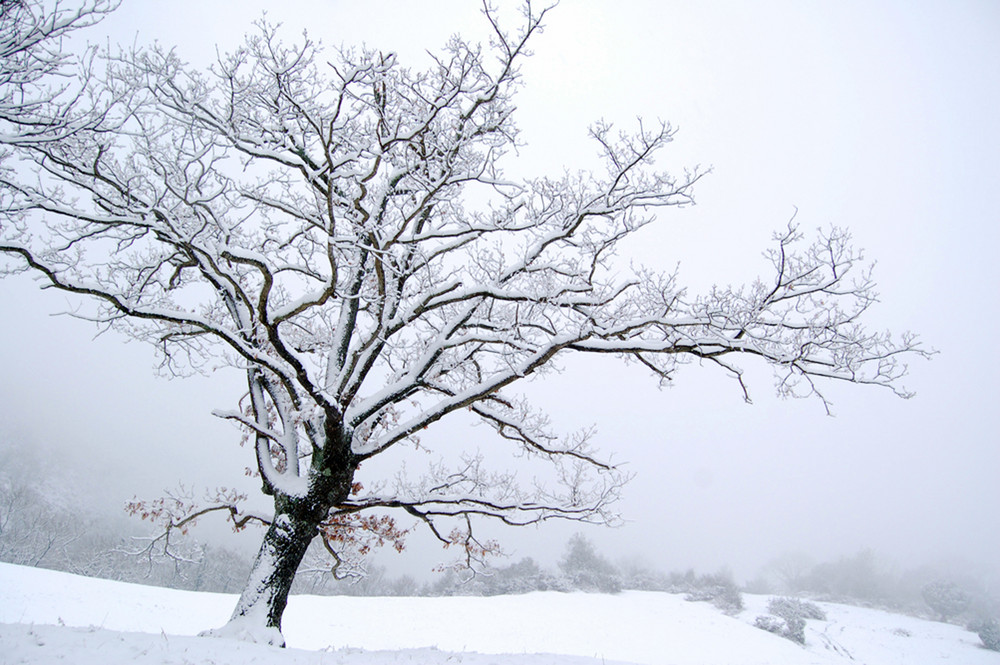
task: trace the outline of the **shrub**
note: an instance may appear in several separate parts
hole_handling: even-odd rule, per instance
[[[728,573],[721,572],[713,575],[704,575],[690,580],[687,594],[685,600],[695,602],[706,601],[711,603],[726,614],[736,614],[744,609],[742,594]]]
[[[768,610],[771,616],[757,616],[754,626],[786,638],[800,644],[805,644],[804,630],[807,619],[826,620],[826,613],[815,603],[794,598],[782,597],[771,598],[768,604]]]
[[[784,621],[774,616],[768,615],[760,615],[756,617],[754,625],[758,628],[782,636],[786,628]]]
[[[937,581],[923,587],[922,592],[923,597],[928,606],[939,615],[939,619],[945,622],[952,618],[961,614],[967,609],[971,601],[971,597],[955,583],[947,581]]]
[[[975,630],[986,648],[995,651],[1000,651],[1000,624],[994,619],[988,619],[980,621],[975,627]]]
[[[787,619],[770,616],[761,615],[756,618],[754,625],[757,627],[803,645],[805,644],[804,629],[805,625],[805,621],[798,617],[794,617]]]
[[[791,616],[799,617],[803,619],[821,620],[826,620],[826,614],[819,606],[814,603],[796,598],[784,597],[777,597],[770,600],[768,606],[768,611],[772,614],[784,618]]]

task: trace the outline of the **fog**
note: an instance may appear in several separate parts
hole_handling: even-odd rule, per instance
[[[525,146],[507,165],[511,174],[539,174],[592,168],[597,151],[585,138],[588,124],[600,118],[630,128],[638,116],[669,121],[681,131],[658,163],[667,169],[712,166],[695,191],[698,206],[660,212],[661,220],[628,247],[628,259],[662,268],[680,267],[681,282],[697,293],[713,285],[748,282],[767,270],[761,252],[792,216],[806,229],[846,225],[876,265],[881,301],[867,321],[873,328],[915,332],[938,353],[930,362],[914,359],[904,385],[917,396],[903,401],[884,389],[846,385],[828,386],[834,417],[816,400],[791,401],[775,398],[769,370],[746,363],[753,404],[745,404],[739,386],[713,368],[690,365],[663,391],[648,373],[604,360],[568,363],[564,372],[525,388],[567,430],[596,424],[599,448],[636,474],[619,506],[627,524],[616,529],[584,532],[610,556],[639,554],[664,569],[730,567],[743,578],[780,553],[801,552],[823,561],[868,548],[905,566],[948,559],[995,567],[999,549],[1000,461],[993,406],[1000,351],[989,335],[997,322],[1000,233],[1000,6],[993,3],[626,2],[563,0],[533,45],[534,55],[524,66],[517,116]],[[153,348],[96,331],[92,324],[55,314],[75,305],[23,277],[0,281],[0,368],[0,426],[13,441],[36,448],[86,509],[115,512],[134,495],[151,498],[180,482],[194,487],[246,484],[242,470],[253,463],[235,428],[210,416],[212,408],[230,408],[243,387],[237,373],[169,380],[156,377]],[[484,40],[487,27],[473,2],[192,2],[153,3],[125,0],[121,9],[87,35],[95,41],[175,44],[183,59],[202,63],[236,42],[266,6],[269,19],[333,45],[366,43],[420,66],[453,33]],[[552,560],[577,524],[501,533],[510,553]],[[423,536],[413,536],[410,551],[388,562],[403,569],[426,569],[445,556]],[[423,441],[480,436],[441,428]],[[221,521],[198,527],[206,539],[228,531]],[[226,536],[256,547],[256,535]]]

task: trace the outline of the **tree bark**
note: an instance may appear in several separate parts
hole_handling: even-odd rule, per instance
[[[248,641],[267,643],[284,647],[284,639],[281,633],[281,621],[296,572],[312,540],[318,533],[318,521],[309,517],[296,516],[292,511],[278,514],[266,532],[246,584],[228,624],[222,628],[205,633],[212,636],[231,637]]]

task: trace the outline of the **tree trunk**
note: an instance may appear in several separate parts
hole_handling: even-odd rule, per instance
[[[346,435],[342,422],[331,416],[327,421],[325,436],[328,443],[322,450],[314,450],[309,471],[309,489],[306,496],[293,497],[266,486],[264,491],[274,497],[275,517],[265,535],[246,584],[228,623],[221,628],[202,634],[284,646],[284,639],[281,633],[281,620],[296,573],[310,544],[319,533],[319,527],[329,514],[330,508],[348,497],[358,463],[350,451],[350,436]]]
[[[230,620],[223,628],[202,633],[206,635],[232,638],[284,647],[284,639],[281,633],[281,620],[295,575],[309,545],[318,532],[318,521],[283,512],[278,514],[266,533],[246,584]]]

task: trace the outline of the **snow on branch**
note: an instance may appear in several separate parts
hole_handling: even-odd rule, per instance
[[[820,397],[827,381],[876,385],[905,396],[906,359],[927,354],[914,337],[868,331],[864,315],[878,301],[870,268],[845,231],[833,227],[809,241],[794,222],[778,234],[766,255],[771,273],[747,284],[690,296],[673,273],[624,269],[612,258],[624,240],[662,222],[671,207],[689,205],[703,171],[664,172],[654,162],[675,136],[670,124],[638,121],[632,131],[598,122],[589,133],[602,165],[600,171],[513,182],[503,171],[519,140],[514,116],[519,64],[548,11],[523,3],[518,29],[509,31],[492,5],[483,6],[494,35],[486,48],[453,37],[424,72],[406,68],[394,54],[345,49],[329,53],[306,38],[287,43],[278,28],[260,20],[242,46],[200,71],[158,46],[94,54],[101,75],[81,75],[75,102],[88,122],[66,123],[57,102],[59,86],[34,78],[51,118],[30,140],[0,136],[17,168],[0,169],[0,270],[33,272],[51,287],[83,298],[77,314],[158,346],[169,374],[233,367],[247,374],[247,399],[215,414],[240,426],[252,450],[264,493],[275,498],[274,520],[240,513],[241,496],[217,495],[197,504],[180,495],[131,507],[164,526],[163,542],[208,512],[225,512],[235,524],[266,523],[275,542],[320,535],[336,561],[380,543],[400,547],[406,529],[382,518],[393,513],[414,519],[471,562],[497,550],[472,534],[477,518],[519,526],[554,519],[615,523],[614,503],[629,475],[597,454],[597,435],[591,430],[568,436],[553,431],[546,415],[519,397],[520,385],[555,369],[568,354],[601,353],[640,363],[663,382],[687,359],[716,365],[732,376],[749,400],[740,358],[760,359],[773,367],[781,395]],[[460,415],[481,424],[513,453],[549,467],[548,483],[509,471],[490,471],[474,445],[460,451],[458,467],[433,464],[423,478],[358,493],[356,475],[365,459],[408,445],[432,448],[436,424]],[[0,101],[12,99],[12,79],[0,79]],[[111,6],[94,0],[91,13]]]

